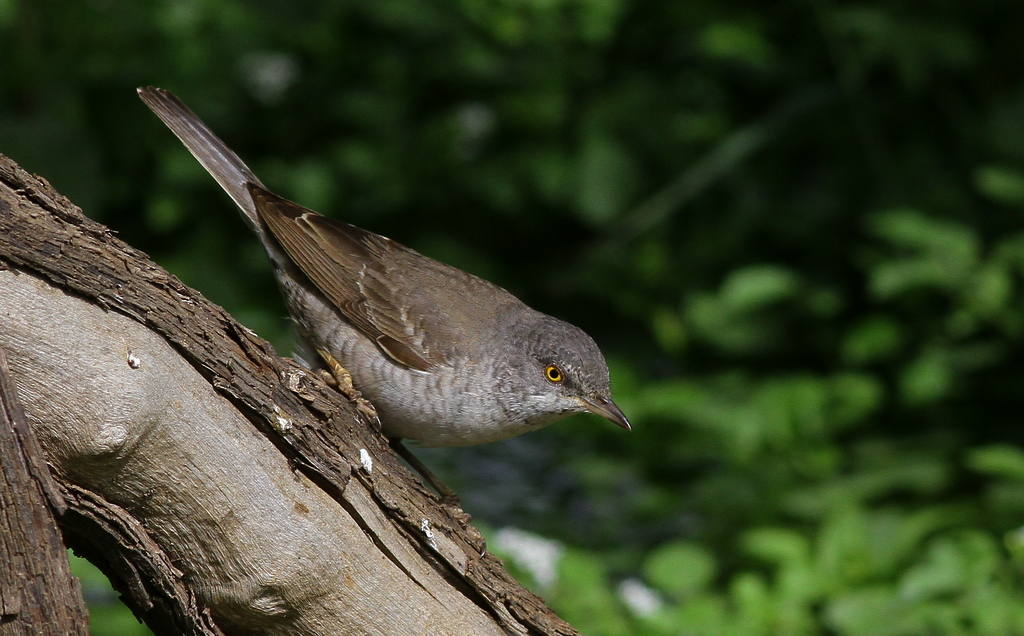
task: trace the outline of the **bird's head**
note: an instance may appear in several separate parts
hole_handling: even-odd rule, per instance
[[[506,369],[501,372],[509,374],[506,380],[517,385],[515,392],[521,399],[521,416],[530,423],[546,424],[575,413],[590,412],[598,415],[629,431],[630,424],[621,410],[611,399],[609,384],[609,373],[606,361],[594,340],[578,327],[550,316],[538,313],[509,331],[509,351],[515,352]]]

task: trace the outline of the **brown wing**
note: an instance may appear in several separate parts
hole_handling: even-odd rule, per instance
[[[419,319],[421,312],[407,306],[401,298],[408,298],[409,281],[398,281],[389,266],[398,261],[409,261],[410,257],[430,260],[385,237],[325,217],[276,195],[250,182],[248,187],[258,213],[275,238],[300,269],[352,324],[372,339],[390,356],[398,362],[414,369],[425,370],[447,361],[441,347],[432,347]]]

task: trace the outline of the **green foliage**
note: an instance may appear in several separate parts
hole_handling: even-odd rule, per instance
[[[69,551],[72,575],[79,579],[88,607],[90,619],[90,635],[95,636],[151,636],[152,632],[129,612],[119,600],[117,595],[106,578],[97,568],[87,561],[74,555]]]
[[[1023,6],[1012,3],[796,3],[531,0],[252,2],[225,0],[66,2],[0,2],[0,35],[8,45],[0,75],[0,150],[47,178],[78,204],[287,352],[288,325],[265,259],[206,174],[134,97],[136,85],[153,84],[176,90],[280,193],[496,281],[538,308],[577,323],[597,338],[610,359],[616,398],[635,425],[631,435],[583,417],[505,444],[431,455],[477,518],[559,540],[555,581],[539,580],[517,553],[505,553],[511,568],[590,636],[645,634],[670,636],[1024,634],[1024,437],[1021,426],[1024,346],[1024,88]]]
[[[660,546],[647,555],[643,564],[643,571],[646,579],[663,592],[681,600],[703,591],[712,583],[716,573],[716,564],[714,556],[703,546],[688,541],[676,540]]]

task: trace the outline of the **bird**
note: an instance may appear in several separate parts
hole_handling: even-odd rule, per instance
[[[382,434],[393,440],[406,440],[423,447],[469,446],[501,440],[541,428],[572,414],[591,412],[629,431],[629,420],[611,398],[608,364],[594,340],[578,327],[531,308],[500,286],[421,254],[389,238],[319,214],[269,191],[248,167],[173,92],[153,87],[138,88],[141,99],[171,130],[232,199],[265,248],[298,333],[301,350],[319,353],[342,383],[349,381],[375,407]],[[316,366],[315,355],[303,357],[307,366]]]

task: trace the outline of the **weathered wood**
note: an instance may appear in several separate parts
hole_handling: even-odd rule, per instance
[[[65,513],[67,506],[46,465],[43,452],[26,421],[11,375],[4,350],[0,347],[0,636],[29,635],[88,635],[88,617],[78,580],[71,576],[66,551],[53,515]]]
[[[125,535],[89,553],[121,583],[135,612],[153,625],[154,606],[172,614],[193,612],[178,624],[211,629],[206,610],[218,626],[233,633],[350,634],[574,634],[573,630],[506,573],[459,510],[447,509],[404,468],[382,438],[342,396],[290,360],[278,358],[268,344],[77,210],[71,203],[0,155],[0,260],[8,269],[0,272],[0,346],[9,348],[15,381],[25,398],[26,411],[57,474],[69,484],[70,519],[80,508],[100,520],[93,524],[100,535],[108,522]],[[94,546],[91,530],[78,537]],[[179,573],[162,570],[162,558]]]

